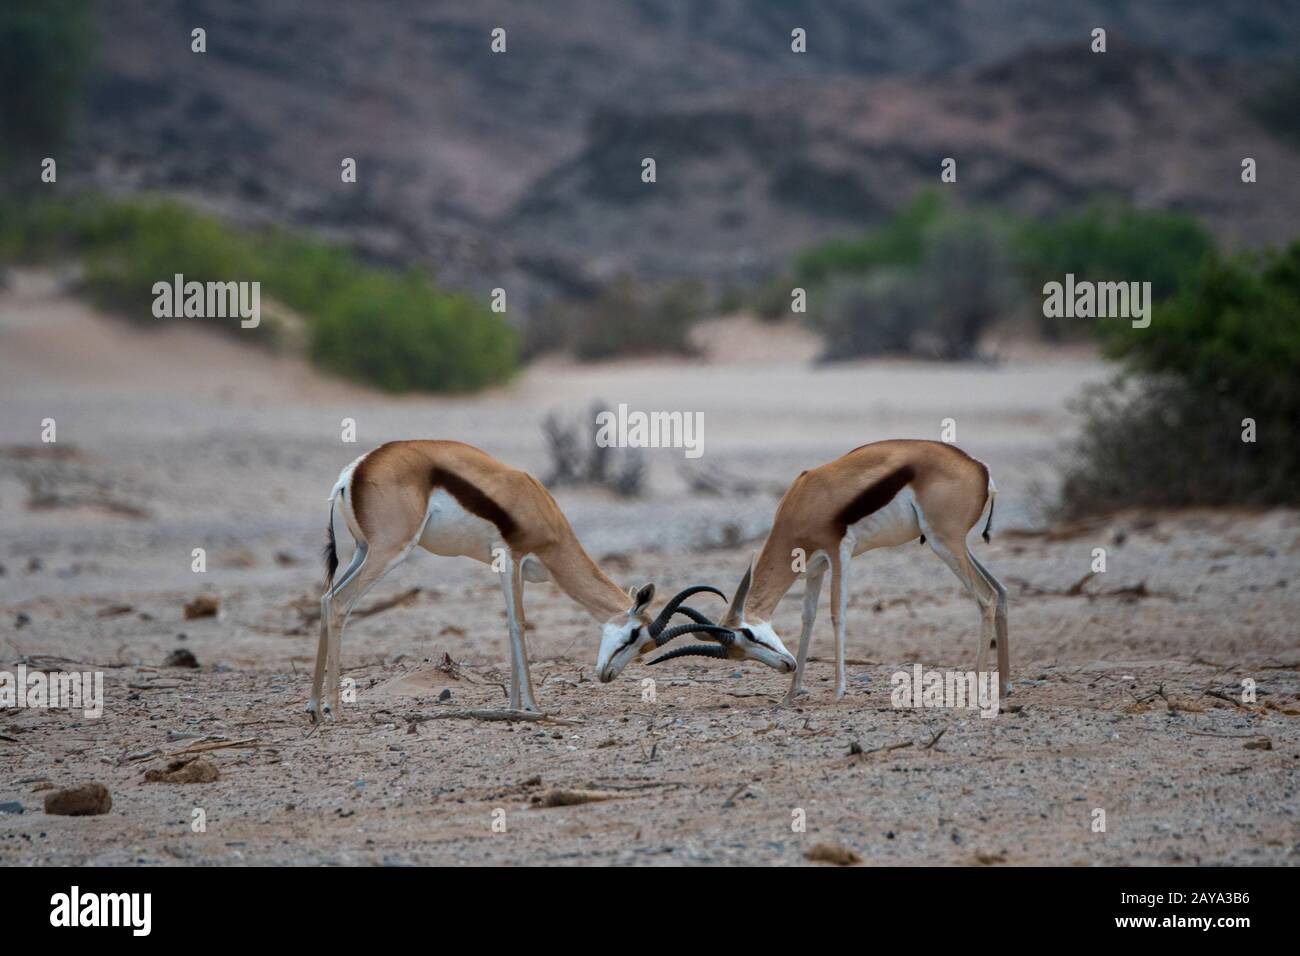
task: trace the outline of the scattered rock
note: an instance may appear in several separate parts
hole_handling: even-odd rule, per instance
[[[42,560],[36,557],[29,558],[26,568],[28,573],[33,573],[40,572],[44,566]]]
[[[23,814],[25,810],[22,804],[17,801],[11,801],[0,803],[0,813],[15,814]]]
[[[1249,741],[1244,744],[1244,748],[1250,750],[1273,750],[1273,745],[1271,739],[1267,738],[1260,738],[1258,739]]]
[[[854,865],[862,862],[862,858],[852,850],[837,844],[823,842],[815,845],[807,850],[804,855],[809,861],[832,863],[838,865]]]
[[[105,814],[111,810],[112,801],[108,788],[99,782],[90,782],[54,791],[46,795],[44,803],[45,814],[78,816]]]
[[[278,565],[284,567],[290,567],[298,564],[298,560],[295,555],[285,551],[278,551],[275,555],[275,560]]]
[[[123,615],[134,611],[134,606],[127,604],[113,604],[100,609],[96,615],[99,618],[105,618]]]
[[[216,766],[202,756],[172,761],[164,770],[157,769],[146,771],[145,782],[182,783],[207,783],[215,781],[220,777]]]
[[[551,807],[570,806],[594,802],[599,802],[618,798],[625,795],[617,792],[612,792],[576,789],[553,789],[543,794],[532,798],[532,802],[543,807]]]
[[[438,697],[438,702],[445,702],[451,700],[452,694],[449,688],[444,688],[440,693]]]
[[[15,618],[15,628],[21,628],[31,623],[32,619],[30,615],[25,612],[19,612]]]
[[[1000,851],[995,853],[982,851],[977,851],[975,855],[976,861],[983,865],[992,865],[1006,862],[1005,851]]]
[[[219,601],[215,596],[201,595],[188,602],[184,607],[184,618],[188,620],[216,616],[219,609]]]
[[[167,667],[194,668],[198,668],[199,664],[196,657],[189,649],[183,648],[179,648],[172,651],[163,661],[162,666]]]

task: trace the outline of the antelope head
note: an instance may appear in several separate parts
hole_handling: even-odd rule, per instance
[[[683,603],[691,595],[702,592],[717,594],[725,599],[724,593],[710,586],[698,585],[685,589],[673,597],[652,620],[647,611],[656,591],[653,583],[628,592],[633,606],[625,613],[617,614],[603,625],[596,667],[597,678],[603,683],[613,680],[630,661],[662,646],[679,636],[688,633],[708,634],[718,641],[730,636],[730,632],[716,625],[701,613]],[[669,622],[676,613],[690,618],[691,623],[668,627]]]
[[[747,622],[744,617],[744,606],[752,579],[753,567],[752,561],[734,595],[728,610],[717,625],[699,631],[714,644],[693,644],[673,650],[650,661],[651,666],[675,658],[690,656],[699,656],[730,660],[756,660],[783,673],[794,671],[797,663],[768,622]]]

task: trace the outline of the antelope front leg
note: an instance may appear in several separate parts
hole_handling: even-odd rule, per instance
[[[846,672],[845,661],[847,594],[847,570],[853,554],[853,542],[847,537],[841,542],[836,561],[832,566],[832,590],[831,603],[836,645],[836,699],[842,699],[846,693]]]
[[[523,607],[523,582],[521,570],[521,562],[512,556],[509,569],[501,573],[506,599],[512,657],[511,691],[509,705],[512,710],[539,711],[534,699],[524,634],[525,622]]]
[[[803,672],[811,640],[811,635],[816,618],[818,602],[823,579],[823,572],[806,572],[801,635],[796,669],[789,689],[781,704],[790,706],[800,694],[804,693],[801,686]]]

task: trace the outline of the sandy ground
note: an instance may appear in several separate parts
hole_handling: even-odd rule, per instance
[[[782,332],[780,349],[745,349],[745,328],[719,328],[736,345],[697,362],[534,367],[509,387],[471,399],[390,399],[321,378],[293,359],[272,357],[190,324],[146,332],[91,313],[42,274],[15,273],[0,299],[0,666],[103,671],[106,703],[102,718],[55,709],[0,709],[0,864],[802,863],[814,843],[835,843],[873,864],[1294,864],[1300,852],[1300,641],[1300,514],[1125,515],[1093,526],[1043,534],[1041,500],[1072,424],[1067,399],[1107,371],[1093,359],[1022,356],[995,367],[876,363],[812,370],[799,337]],[[548,467],[538,421],[551,408],[577,413],[597,398],[638,408],[705,412],[705,458],[693,463],[674,450],[651,453],[648,494],[631,502],[580,489],[556,495],[589,550],[621,584],[655,580],[663,592],[704,580],[732,589],[776,504],[771,494],[709,498],[689,492],[690,468],[716,466],[768,487],[871,439],[937,436],[942,418],[956,419],[958,443],[990,464],[1000,489],[998,534],[977,552],[1009,586],[1015,693],[992,720],[964,710],[891,708],[890,675],[903,668],[973,668],[978,617],[973,602],[925,547],[870,554],[854,563],[848,632],[849,694],[834,700],[825,595],[804,699],[781,709],[786,679],[753,665],[677,662],[654,670],[635,664],[609,686],[591,681],[598,629],[550,585],[530,586],[526,597],[534,684],[553,722],[510,723],[428,718],[464,708],[502,708],[509,667],[502,596],[487,567],[417,554],[377,588],[362,606],[420,588],[406,604],[350,623],[342,652],[358,692],[339,720],[311,732],[303,711],[315,649],[314,607],[328,491],[340,468],[370,446],[397,437],[459,437],[539,474]],[[110,787],[113,811],[93,818],[44,815],[46,791],[89,779]],[[233,743],[205,753],[221,776],[210,784],[145,782],[184,748]],[[776,626],[791,646],[798,637],[799,585],[778,610]],[[568,806],[542,805],[559,788],[600,790],[610,799]],[[181,609],[198,594],[219,599],[218,616],[187,621]],[[1075,589],[1099,546],[1107,549],[1108,571]],[[197,656],[197,670],[161,665],[179,647]],[[1258,704],[1237,704],[1243,678],[1258,683]],[[357,420],[357,444],[340,441],[341,419]],[[40,443],[44,418],[56,419],[57,444]],[[192,548],[206,548],[207,572],[191,571]],[[655,676],[655,701],[644,700],[642,678]]]

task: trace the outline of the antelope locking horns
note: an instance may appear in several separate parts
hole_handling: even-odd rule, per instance
[[[681,635],[691,633],[700,633],[706,635],[720,644],[729,647],[733,642],[736,635],[729,629],[718,626],[709,621],[697,612],[693,612],[692,616],[698,615],[702,620],[697,620],[696,623],[679,625],[668,629],[655,636],[656,647],[661,647]]]
[[[696,616],[698,612],[682,607],[682,603],[690,596],[697,593],[706,592],[717,594],[725,600],[727,596],[718,589],[704,585],[698,585],[687,588],[676,595],[667,603],[649,627],[647,632],[658,640],[660,634],[668,624],[673,615],[680,610],[698,623],[713,623],[706,620],[701,622],[702,615]]]
[[[700,656],[723,659],[728,659],[728,648],[723,645],[709,645],[695,644],[679,648],[662,655],[648,662],[652,666],[676,658],[688,656]]]

